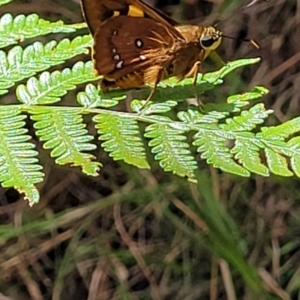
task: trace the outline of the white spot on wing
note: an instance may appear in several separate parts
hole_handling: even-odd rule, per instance
[[[124,61],[119,61],[116,65],[117,70],[118,69],[121,69],[123,65]]]
[[[113,33],[114,36],[116,36],[118,32],[117,30],[114,30]]]
[[[141,39],[137,39],[136,38],[135,43],[138,48],[141,48],[143,45],[143,43]]]
[[[114,55],[113,59],[116,60],[120,60],[120,56],[121,55],[117,54],[115,55]]]
[[[143,61],[147,59],[147,57],[143,55],[140,55],[140,59],[143,60]]]
[[[115,49],[114,47],[112,50],[113,53],[116,53],[117,51],[116,47]]]

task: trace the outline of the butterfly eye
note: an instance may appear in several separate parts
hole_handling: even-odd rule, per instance
[[[205,35],[200,38],[200,42],[201,46],[205,49],[209,49],[211,50],[215,49],[219,46],[220,42],[220,39],[218,38],[213,37],[210,35]]]

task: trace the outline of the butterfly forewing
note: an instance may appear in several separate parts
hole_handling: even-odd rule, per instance
[[[170,60],[170,52],[175,42],[175,37],[171,35],[167,28],[161,24],[151,19],[138,18],[122,16],[119,16],[104,22],[98,29],[95,35],[94,53],[93,58],[95,62],[95,67],[99,74],[105,74],[111,78],[118,78],[128,74],[135,70],[141,70],[151,65],[159,62],[162,66]]]

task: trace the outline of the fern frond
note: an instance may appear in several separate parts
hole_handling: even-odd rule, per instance
[[[268,165],[272,173],[283,176],[292,176],[291,168],[298,177],[300,173],[300,167],[299,163],[300,151],[299,137],[292,137],[288,142],[284,141],[295,134],[299,134],[300,130],[300,118],[298,117],[285,123],[277,126],[267,127],[262,127],[262,132],[257,135],[257,137],[261,138],[264,145],[265,151],[266,156]]]
[[[103,112],[103,113],[97,115],[92,119],[96,124],[96,128],[98,129],[99,139],[103,141],[102,146],[109,154],[112,157],[116,160],[124,160],[126,163],[134,165],[141,168],[149,168],[148,161],[147,163],[146,156],[144,146],[140,135],[138,126],[137,121],[131,118],[123,117],[127,115],[125,114],[121,115]]]
[[[268,90],[266,88],[259,86],[254,86],[251,91],[242,93],[243,94],[232,95],[227,98],[227,103],[235,105],[232,111],[236,112],[236,109],[243,107],[249,104],[250,99],[251,101],[262,97],[263,96],[268,94]]]
[[[291,136],[300,132],[300,118],[298,117],[277,126],[266,127],[262,127],[261,132],[262,130],[262,137],[267,138],[273,140],[283,140],[290,137]]]
[[[202,153],[200,158],[206,159],[207,163],[212,165],[224,171],[242,176],[248,176],[251,174],[247,170],[235,162],[229,148],[228,148],[226,144],[228,140],[225,132],[225,137],[223,131],[219,132],[215,125],[210,125],[203,128],[199,129],[195,135],[193,145],[197,146],[197,152]]]
[[[199,96],[205,92],[211,90],[217,85],[223,84],[223,78],[229,73],[240,67],[245,66],[259,62],[261,60],[258,58],[252,58],[250,59],[242,59],[232,62],[228,62],[221,70],[203,75],[199,74],[197,78],[197,84],[195,87],[193,83],[194,79],[192,78],[187,78],[179,82],[176,78],[172,77],[159,83],[154,94],[151,99],[153,104],[157,101],[166,102],[164,101],[170,100],[178,102],[186,101],[186,99],[191,98],[195,98],[195,93]],[[139,96],[136,98],[134,94],[134,99],[138,100],[143,99],[147,99],[149,92],[149,88],[139,91]]]
[[[242,111],[241,115],[236,117],[230,118],[226,120],[226,124],[221,125],[220,127],[224,130],[229,131],[227,132],[234,131],[250,131],[254,129],[258,124],[262,124],[272,111],[271,110],[267,111],[264,109],[264,105],[262,104],[257,104],[248,110]]]
[[[167,172],[172,172],[182,177],[185,177],[192,181],[195,181],[195,177],[194,170],[197,169],[197,164],[194,158],[191,154],[188,143],[186,141],[186,137],[183,135],[185,131],[181,130],[172,128],[168,125],[156,123],[157,124],[152,124],[146,128],[145,137],[150,138],[149,146],[152,147],[151,152],[155,154],[155,159],[159,161],[160,166]]]
[[[195,181],[196,159],[187,141],[187,134],[194,134],[193,145],[197,146],[197,151],[206,162],[224,171],[243,176],[249,176],[250,172],[266,176],[271,172],[283,176],[300,175],[300,138],[292,137],[300,131],[300,121],[296,119],[277,127],[261,128],[257,127],[270,115],[271,111],[265,109],[262,104],[255,105],[247,110],[243,108],[251,101],[268,93],[264,88],[258,87],[247,93],[229,96],[225,110],[217,111],[211,106],[205,114],[197,108],[190,107],[187,111],[179,111],[176,119],[170,118],[172,108],[188,96],[187,90],[193,98],[195,94],[191,79],[187,79],[175,84],[171,79],[161,84],[157,92],[159,98],[164,97],[162,102],[153,101],[142,107],[143,101],[132,101],[133,112],[126,113],[118,111],[107,110],[126,97],[124,91],[118,90],[104,94],[93,84],[86,85],[85,91],[78,93],[77,98],[80,107],[65,108],[48,105],[58,102],[62,96],[79,84],[96,79],[91,62],[85,63],[79,62],[71,69],[67,68],[62,71],[44,72],[37,78],[32,76],[25,85],[20,85],[17,89],[17,97],[21,104],[9,108],[18,110],[18,116],[22,118],[20,111],[28,112],[35,123],[36,135],[44,144],[44,149],[51,149],[51,156],[55,158],[57,164],[70,164],[81,167],[84,173],[96,176],[101,165],[92,154],[85,152],[95,150],[96,146],[91,143],[93,137],[87,133],[83,119],[83,114],[95,114],[93,120],[104,149],[112,157],[141,168],[149,168],[146,156],[146,146],[139,128],[139,122],[146,125],[145,138],[150,139],[149,146],[155,158],[164,170]],[[0,78],[0,88],[10,86],[14,82],[33,75],[43,69],[67,59],[84,51],[91,43],[90,36],[72,40],[64,40],[59,43],[51,42],[43,46],[40,42],[26,48],[15,47],[6,55],[0,51],[0,68],[3,74]],[[199,91],[205,91],[222,82],[224,74],[240,65],[247,65],[258,60],[242,60],[230,63],[222,70],[208,74],[199,79]],[[16,177],[10,181],[3,177],[0,181],[7,187],[12,183],[29,198],[36,202],[37,197],[31,185],[17,184],[20,179]],[[36,178],[37,182],[41,181],[43,173],[39,172]],[[261,157],[261,152],[266,156],[266,162]],[[35,152],[28,153],[34,157]],[[33,166],[37,165],[35,160]]]
[[[101,163],[92,161],[96,158],[89,153],[85,153],[82,151],[88,151],[95,150],[96,146],[94,144],[88,143],[95,138],[89,134],[85,128],[87,126],[84,124],[80,109],[73,110],[70,108],[66,109],[62,108],[52,109],[54,108],[48,108],[36,107],[30,109],[31,117],[35,122],[34,126],[37,134],[41,141],[45,142],[44,147],[46,149],[51,149],[51,156],[56,158],[56,163],[61,165],[68,164],[81,167],[83,172],[89,175],[97,176]]]
[[[71,41],[66,38],[58,43],[56,41],[52,41],[44,45],[38,41],[22,50],[21,46],[16,46],[10,50],[7,55],[4,51],[0,51],[0,95],[7,93],[7,89],[13,86],[18,81],[22,80],[31,76],[50,67],[50,66],[62,63],[66,60],[74,56],[82,53],[85,49],[91,45],[91,40],[90,36],[85,36],[81,37],[78,37]]]
[[[43,167],[38,164],[38,160],[36,157],[39,153],[35,150],[35,145],[29,142],[28,141],[32,138],[27,134],[28,130],[24,128],[25,123],[23,120],[27,117],[21,114],[21,110],[17,107],[2,107],[0,111],[0,181],[3,187],[15,187],[20,193],[24,193],[27,199],[29,199],[30,204],[38,203],[39,197],[39,193],[34,184],[41,182],[43,179],[44,174],[40,171]]]
[[[260,151],[263,147],[263,144],[258,140],[256,138],[254,134],[249,132],[245,132],[238,135],[235,141],[234,146],[231,151],[234,156],[235,160],[236,160],[245,168],[251,172],[258,174],[262,176],[269,176],[269,169],[262,163],[260,155]]]
[[[296,176],[300,177],[300,137],[294,137],[296,138],[292,138],[288,143],[289,148],[292,150],[291,160],[290,162],[292,170],[295,172]]]
[[[82,106],[88,109],[92,109],[97,107],[108,108],[112,107],[118,104],[118,101],[126,98],[126,96],[124,95],[113,98],[111,95],[109,99],[108,99],[104,97],[94,85],[90,84],[88,84],[87,86],[86,84],[85,92],[82,92],[78,93],[77,98],[78,103]]]
[[[268,168],[262,165],[259,152],[262,146],[262,143],[255,139],[255,134],[248,131],[253,130],[258,124],[262,124],[264,121],[272,112],[271,110],[265,111],[263,104],[258,104],[248,110],[241,111],[241,115],[225,119],[225,124],[216,125],[216,124],[207,125],[206,128],[201,128],[195,136],[194,144],[199,147],[198,152],[202,153],[201,157],[207,159],[207,162],[225,171],[243,176],[250,176],[250,171],[265,176],[269,175]],[[229,101],[241,101],[242,95],[230,96]],[[232,147],[228,146],[230,141],[232,141],[233,145]],[[258,96],[255,92],[252,98]],[[262,90],[263,94],[266,91]]]
[[[293,173],[289,170],[288,166],[288,162],[286,158],[279,152],[275,151],[271,148],[265,148],[265,153],[267,161],[268,166],[271,171],[273,174],[277,174],[283,176],[293,176]]]
[[[14,18],[11,14],[7,13],[0,18],[0,34],[1,38],[0,43],[0,48],[15,44],[26,39],[44,35],[51,33],[65,33],[74,32],[75,30],[74,26],[70,25],[65,25],[62,21],[52,22],[41,19],[37,14],[31,14],[27,16],[23,15],[19,15]]]
[[[1,6],[13,1],[14,0],[0,0],[0,6]]]
[[[186,124],[192,125],[195,124],[203,124],[218,123],[220,119],[221,120],[225,118],[229,113],[227,112],[221,112],[213,111],[206,114],[201,113],[198,108],[191,108],[186,111],[180,111],[177,116],[178,116],[179,120]]]
[[[215,82],[216,82],[216,80],[222,79],[228,74],[239,68],[240,68],[246,65],[258,63],[261,59],[259,58],[248,58],[246,59],[241,59],[230,62],[230,61],[227,62],[224,67],[223,67],[217,71],[216,72],[206,73],[203,77],[204,80],[210,82],[210,81]]]
[[[93,63],[90,61],[85,64],[83,62],[79,62],[74,65],[72,69],[66,68],[62,72],[58,71],[54,71],[53,73],[45,72],[40,75],[38,80],[34,77],[29,79],[26,85],[21,84],[17,87],[16,94],[19,101],[27,105],[33,105],[52,104],[59,101],[61,97],[65,95],[69,90],[75,89],[77,84],[95,80]]]

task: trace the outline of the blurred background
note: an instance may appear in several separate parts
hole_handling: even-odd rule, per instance
[[[120,299],[198,300],[207,299],[300,299],[300,186],[298,178],[285,178],[273,176],[266,178],[253,175],[247,179],[220,172],[199,161],[201,182],[196,186],[172,175],[163,173],[155,163],[152,171],[140,170],[122,163],[116,163],[102,150],[97,155],[104,166],[99,177],[92,178],[82,175],[78,169],[56,166],[48,154],[38,145],[46,178],[39,188],[41,192],[41,202],[31,208],[15,190],[0,189],[0,300],[85,299],[91,300]],[[268,125],[278,124],[298,116],[300,91],[300,2],[296,0],[282,0],[258,1],[249,7],[250,0],[206,0],[158,0],[148,2],[180,22],[209,25],[218,24],[219,29],[236,40],[224,39],[218,52],[225,62],[250,57],[261,57],[261,62],[236,71],[225,79],[225,83],[214,91],[213,98],[225,100],[228,95],[249,90],[257,84],[269,89],[270,93],[263,98],[266,108],[274,110],[274,115],[268,119]],[[1,15],[8,11],[14,15],[36,13],[41,17],[53,21],[61,20],[69,24],[83,22],[79,0],[19,0],[0,8]],[[255,39],[261,47],[258,51],[248,43],[240,41],[246,38]],[[55,36],[41,37],[44,42],[54,38],[60,39],[63,35]],[[70,93],[66,98],[67,103],[74,103],[74,94]],[[83,55],[80,59],[88,60],[89,56]],[[77,59],[64,65],[71,66]],[[207,68],[214,68],[207,62]]]

